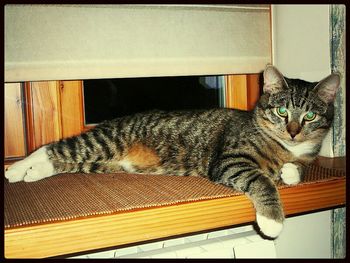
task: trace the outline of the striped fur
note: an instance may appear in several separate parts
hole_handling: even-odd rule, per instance
[[[275,67],[268,66],[264,73],[264,93],[253,111],[248,112],[229,109],[219,109],[171,112],[152,111],[107,121],[80,135],[55,142],[45,146],[48,157],[54,168],[54,173],[106,173],[121,172],[165,174],[188,176],[202,176],[211,180],[234,188],[247,194],[251,199],[257,211],[257,217],[262,222],[260,226],[263,234],[274,238],[280,231],[284,217],[281,202],[274,182],[282,177],[291,182],[298,182],[299,178],[293,178],[294,174],[301,176],[303,167],[315,158],[319,151],[324,137],[332,124],[333,114],[333,98],[339,84],[339,76],[331,75],[319,83],[313,83],[295,79],[284,78]],[[317,113],[317,118],[309,122],[302,118],[309,110]],[[288,117],[280,117],[275,109],[283,105],[288,112]]]

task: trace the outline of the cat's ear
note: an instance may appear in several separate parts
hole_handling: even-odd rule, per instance
[[[264,84],[263,89],[264,93],[269,93],[271,94],[279,92],[284,89],[287,85],[287,84],[282,74],[273,66],[269,64],[268,64],[265,69],[263,74],[264,78]]]
[[[335,97],[336,93],[339,88],[340,84],[340,74],[336,73],[333,73],[327,77],[323,79],[315,86],[314,90],[321,100],[328,104],[334,102]]]

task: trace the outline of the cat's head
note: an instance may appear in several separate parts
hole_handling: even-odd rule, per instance
[[[298,79],[290,79],[283,76],[275,67],[268,65],[264,72],[264,82],[263,93],[256,107],[256,115],[260,125],[269,131],[273,135],[289,145],[294,145],[309,140],[320,143],[332,125],[334,110],[334,102],[335,96],[340,84],[340,74],[332,74],[318,82],[309,82]]]

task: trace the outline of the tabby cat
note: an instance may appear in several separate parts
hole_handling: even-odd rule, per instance
[[[5,173],[6,178],[11,182],[25,181],[32,182],[61,173],[112,173],[122,171],[133,173],[145,173],[190,176],[203,176],[214,182],[223,184],[245,193],[252,201],[256,210],[256,219],[259,227],[263,234],[272,238],[277,237],[282,229],[284,215],[278,191],[274,182],[282,179],[284,183],[291,185],[299,183],[302,178],[304,167],[316,157],[320,150],[322,141],[332,124],[335,95],[340,83],[340,75],[332,74],[319,82],[307,82],[302,80],[285,78],[274,66],[268,65],[264,71],[264,82],[263,93],[254,110],[249,112],[229,109],[220,109],[170,112],[154,111],[132,115],[104,122],[92,129],[78,136],[68,138],[43,146],[24,159],[11,166]]]

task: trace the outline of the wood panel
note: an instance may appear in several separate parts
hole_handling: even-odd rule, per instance
[[[60,108],[61,112],[62,134],[63,138],[72,136],[80,134],[84,129],[84,123],[83,102],[82,85],[82,81],[60,81],[60,101],[61,103]]]
[[[27,112],[28,150],[30,152],[44,144],[63,138],[79,134],[93,127],[84,125],[83,99],[82,85],[83,81],[79,80],[75,81],[56,81],[28,82],[25,89],[28,108]],[[252,109],[259,96],[259,92],[258,81],[259,75],[254,74],[248,75],[233,75],[227,76],[226,91],[226,107],[247,110]]]
[[[159,207],[82,219],[53,223],[48,223],[35,226],[14,228],[5,230],[5,257],[10,258],[39,258],[109,247],[154,239],[222,227],[228,227],[233,225],[252,222],[255,218],[255,212],[249,199],[244,195],[204,201],[193,202],[163,207]],[[345,187],[345,177],[330,181],[318,182],[288,188],[280,189],[280,194],[286,216],[344,205],[346,200]]]
[[[246,75],[229,75],[231,76],[227,76],[226,88],[228,92],[226,93],[228,94],[226,102],[226,106],[229,108],[233,108],[237,109],[246,110],[248,109],[247,101],[248,91],[246,77]]]
[[[62,137],[60,105],[59,81],[44,81],[40,82],[34,82],[26,83],[27,116],[28,151],[31,152],[36,149],[45,144],[58,140]]]
[[[24,157],[26,154],[24,121],[23,110],[22,87],[22,83],[5,83],[4,88],[4,93],[5,97],[4,102],[4,110],[5,116],[4,124],[5,122],[4,133],[4,148],[5,158],[17,158]]]
[[[231,108],[243,110],[252,110],[254,107],[260,95],[259,78],[259,74],[245,74],[243,75],[230,75],[226,76],[226,107]]]
[[[247,90],[248,88],[247,95],[247,106],[248,110],[252,110],[255,106],[257,102],[260,97],[260,85],[261,87],[260,80],[260,75],[258,74],[251,74],[247,75]]]
[[[55,224],[37,226],[30,229],[15,229],[6,237],[5,246],[5,251],[6,257],[44,257],[50,255],[54,255],[82,251],[93,248],[100,248],[147,240],[190,232],[194,230],[203,230],[224,225],[230,225],[237,221],[232,214],[235,206],[231,199],[224,200],[213,200],[172,206],[155,209],[147,209],[131,212],[72,221]],[[238,217],[238,221],[245,216],[249,216],[249,209],[242,211]],[[16,242],[16,248],[10,246]],[[51,241],[54,236],[57,242]],[[244,208],[238,205],[238,208]]]

